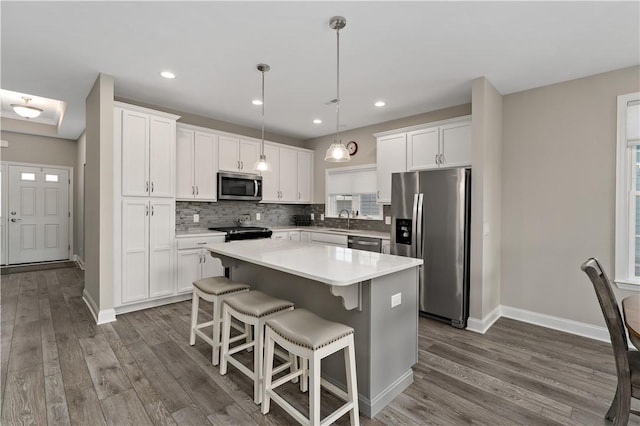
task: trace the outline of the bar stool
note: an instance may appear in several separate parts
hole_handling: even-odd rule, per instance
[[[249,292],[250,286],[246,284],[235,282],[222,276],[201,279],[194,282],[191,319],[190,345],[195,345],[196,335],[212,346],[212,365],[218,365],[219,356],[220,338],[221,302],[228,297],[243,292]],[[213,303],[213,320],[198,324],[198,311],[200,298]],[[211,337],[199,329],[213,326],[213,331]]]
[[[269,319],[280,315],[285,311],[293,310],[294,303],[284,300],[275,298],[258,291],[251,291],[233,296],[224,300],[223,311],[222,351],[220,365],[220,374],[225,375],[227,371],[227,362],[231,364],[254,381],[254,400],[255,404],[260,404],[262,394],[261,389],[263,361],[264,324]],[[253,340],[236,346],[230,349],[229,344],[239,340],[244,336],[229,337],[232,318],[242,322],[253,327]],[[236,353],[252,347],[254,354],[253,371],[232,356]],[[288,362],[279,366],[275,371],[279,372],[285,369],[297,370],[297,364],[292,354]]]
[[[269,413],[271,399],[302,425],[329,425],[349,411],[351,425],[359,425],[359,414],[353,328],[339,323],[328,321],[304,309],[297,309],[266,321],[265,348],[265,356],[262,413]],[[307,391],[307,373],[309,378],[309,414],[308,418],[275,392],[275,388],[302,374],[302,390]],[[341,350],[344,350],[347,389],[346,393],[334,385],[321,378],[320,372],[322,359]],[[274,349],[276,343],[289,352],[303,358],[301,369],[272,381],[273,373],[272,369]],[[320,394],[321,386],[345,401],[346,403],[321,421],[320,414]],[[310,365],[307,372],[307,361]]]

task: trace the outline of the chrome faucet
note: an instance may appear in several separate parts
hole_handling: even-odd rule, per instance
[[[341,218],[342,213],[345,212],[347,213],[347,230],[351,229],[350,228],[350,214],[349,210],[345,209],[343,209],[339,212],[338,217],[339,218]]]

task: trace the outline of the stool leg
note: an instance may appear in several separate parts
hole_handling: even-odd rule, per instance
[[[252,328],[250,324],[245,323],[245,333],[247,336],[246,340],[245,341],[246,343],[250,343],[252,341],[253,337],[252,332]],[[253,351],[253,346],[251,346],[247,348],[247,352],[249,352]]]
[[[353,404],[353,406],[350,412],[350,422],[352,426],[359,426],[359,414],[358,399],[357,380],[353,334],[348,339],[348,344],[344,349],[344,355],[347,386],[347,393]]]
[[[271,389],[272,378],[274,351],[275,343],[271,336],[271,329],[267,328],[265,336],[264,375],[264,380],[261,388],[262,396],[262,403],[261,408],[262,414],[268,414],[270,407],[270,397],[266,390]]]
[[[254,326],[254,340],[255,344],[254,349],[254,401],[257,405],[261,403],[261,385],[263,377],[263,363],[264,325],[261,320],[257,322],[259,323]]]
[[[308,368],[308,359],[304,358],[301,358],[302,368],[302,375],[300,381],[300,389],[303,393],[308,391],[308,375],[309,377]]]
[[[199,297],[194,287],[192,302],[191,324],[190,335],[190,344],[192,347],[195,343],[196,336],[194,331],[197,324],[198,313]]]
[[[213,340],[214,344],[212,348],[212,363],[215,367],[219,362],[220,344],[220,324],[221,320],[220,305],[220,300],[217,296],[213,302]]]
[[[226,305],[223,305],[223,318],[222,329],[223,327],[222,336],[222,350],[220,356],[220,374],[225,375],[227,371],[227,361],[226,357],[229,351],[230,330],[231,326],[231,316]]]
[[[311,425],[320,425],[320,402],[321,384],[320,375],[321,359],[314,353],[309,361],[309,382],[309,408],[310,414],[309,419]]]

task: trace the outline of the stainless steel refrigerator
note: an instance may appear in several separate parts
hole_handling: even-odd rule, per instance
[[[471,189],[471,169],[459,168],[415,172],[392,173],[392,187],[391,208],[392,220],[391,243],[391,254],[414,257],[423,259],[424,263],[420,270],[419,285],[419,310],[421,314],[448,322],[454,327],[465,328],[468,316],[470,223]]]

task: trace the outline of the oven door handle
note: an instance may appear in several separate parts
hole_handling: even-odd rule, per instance
[[[258,181],[256,180],[254,180],[254,197],[257,197],[258,195]]]

